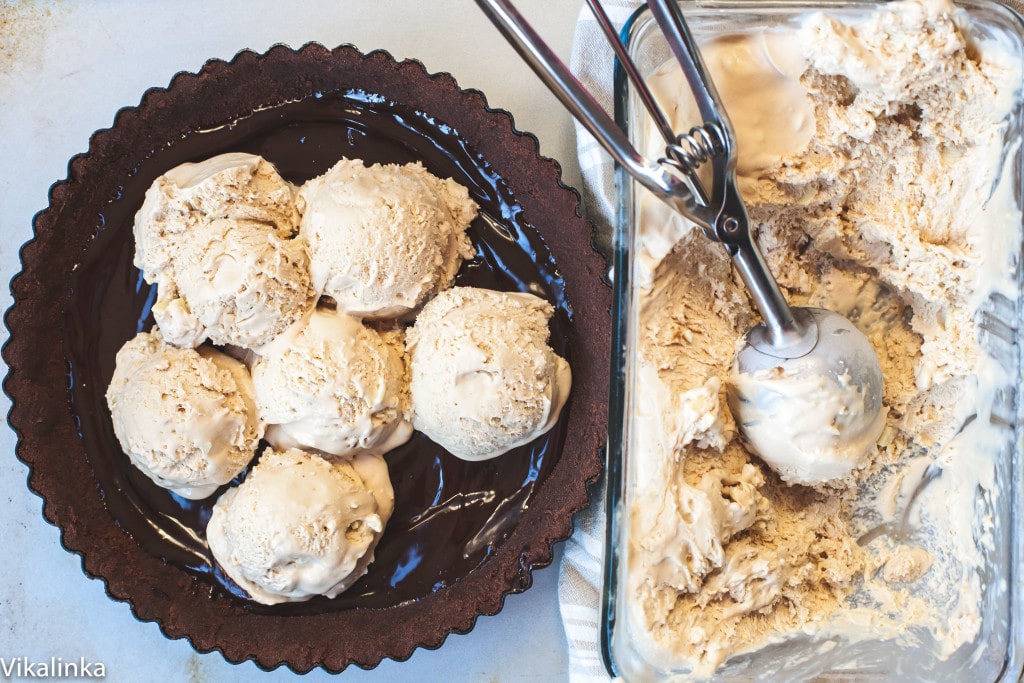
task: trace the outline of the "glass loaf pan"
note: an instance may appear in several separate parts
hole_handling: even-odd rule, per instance
[[[976,316],[983,348],[995,359],[1006,382],[998,388],[990,421],[999,436],[993,478],[1000,490],[997,496],[979,496],[975,522],[990,534],[979,579],[982,585],[981,628],[975,641],[950,653],[940,653],[938,643],[924,639],[911,648],[889,639],[868,637],[851,644],[838,639],[795,638],[730,658],[715,674],[715,681],[781,680],[876,681],[900,679],[938,681],[1016,681],[1024,668],[1021,620],[1024,601],[1019,571],[1024,559],[1020,535],[1024,466],[1022,462],[1020,388],[1022,384],[1019,337],[1021,318],[1020,224],[1018,220],[991,227],[1012,236],[1016,288],[985,300]],[[602,649],[608,671],[629,681],[690,680],[691,670],[651,656],[629,615],[630,511],[636,499],[638,455],[633,444],[639,429],[634,418],[637,396],[646,390],[637,373],[639,223],[642,188],[617,168],[618,212],[615,239],[612,380],[610,404],[607,508],[609,519],[605,559]],[[857,2],[748,2],[704,0],[684,3],[684,12],[697,39],[777,26],[796,26],[807,13],[819,10],[838,17],[857,17],[885,3]],[[973,0],[958,3],[959,23],[967,27],[968,38],[996,40],[1020,62],[1024,60],[1024,24],[1019,16],[999,3]],[[663,37],[644,6],[632,16],[623,31],[630,54],[643,74],[650,74],[671,57]],[[648,148],[647,116],[636,94],[619,69],[615,69],[615,116],[639,151]],[[1005,157],[999,182],[1022,205],[1022,103],[1019,89],[1002,147]]]

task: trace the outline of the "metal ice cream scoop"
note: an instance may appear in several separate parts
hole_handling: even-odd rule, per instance
[[[750,235],[748,214],[736,187],[736,146],[733,128],[679,7],[673,0],[648,0],[649,7],[682,69],[694,94],[703,123],[684,134],[675,134],[642,78],[598,0],[587,0],[625,71],[666,142],[665,156],[652,161],[640,155],[623,132],[507,0],[476,0],[486,14],[574,117],[600,142],[622,168],[656,196],[702,228],[707,237],[724,244],[764,321],[746,333],[736,355],[735,372],[759,377],[756,390],[730,402],[740,428],[753,449],[772,465],[768,452],[775,446],[747,427],[765,416],[757,407],[786,393],[774,392],[771,380],[808,372],[808,368],[846,390],[855,389],[863,399],[863,415],[847,415],[851,428],[838,433],[839,446],[847,433],[859,443],[871,443],[881,430],[883,376],[877,357],[867,338],[842,316],[824,309],[790,308]],[[711,187],[707,189],[697,174],[701,165],[711,162]],[[866,433],[877,428],[873,438],[865,438]]]

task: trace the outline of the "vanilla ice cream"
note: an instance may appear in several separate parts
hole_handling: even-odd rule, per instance
[[[133,464],[157,484],[189,499],[203,499],[230,481],[249,464],[263,434],[263,425],[258,419],[248,370],[242,363],[211,347],[179,348],[163,342],[159,329],[150,333],[141,333],[123,345],[117,354],[115,370],[106,394],[115,433],[124,451]]]
[[[302,215],[301,231],[309,245],[312,280],[317,294],[333,298],[339,310],[364,319],[388,319],[408,316],[439,291],[451,286],[462,261],[475,255],[466,231],[478,210],[465,188],[451,179],[442,180],[428,172],[420,163],[365,166],[359,159],[343,159],[324,174],[305,183],[297,197]]]
[[[310,311],[271,343],[261,348],[251,365],[256,400],[261,418],[268,424],[266,439],[278,449],[301,447],[339,456],[365,451],[383,453],[407,441],[413,431],[407,416],[409,405],[408,374],[404,356],[404,333],[400,330],[378,332],[350,316],[329,308],[319,307]]]
[[[1017,371],[997,363],[990,336],[992,297],[1020,304],[1015,268],[1021,242],[1014,155],[1020,142],[1005,143],[1009,115],[1020,99],[1022,63],[994,39],[968,43],[950,4],[932,0],[888,3],[841,19],[817,12],[768,30],[750,29],[703,43],[704,58],[737,130],[739,187],[766,260],[791,304],[840,312],[870,339],[883,369],[885,425],[843,424],[836,416],[857,416],[862,396],[839,381],[822,388],[813,369],[780,382],[778,404],[763,406],[763,438],[775,445],[759,459],[739,437],[725,391],[731,382],[739,396],[762,378],[732,374],[736,341],[758,320],[724,249],[650,195],[637,196],[639,243],[633,306],[637,312],[628,449],[630,454],[627,567],[621,596],[636,653],[654,669],[699,678],[731,673],[793,680],[912,657],[906,670],[929,680],[940,679],[936,663],[954,657],[964,673],[986,656],[983,612],[1006,604],[1005,589],[986,567],[998,544],[989,511],[1001,495],[995,471],[1005,437],[996,414],[1000,393],[1011,392]],[[678,64],[668,62],[648,78],[678,132],[701,122]],[[648,157],[661,156],[665,144],[652,127],[645,135]],[[910,535],[896,532],[914,491]],[[939,464],[943,474],[918,487],[929,463]],[[837,445],[846,439],[867,456],[848,457]],[[882,523],[887,533],[866,533]]]
[[[554,308],[541,298],[525,293],[508,293],[468,287],[455,287],[438,295],[426,304],[407,333],[414,426],[454,455],[465,460],[482,460],[495,457],[535,439],[553,427],[571,389],[570,365],[550,348],[548,323]]]
[[[214,558],[228,576],[256,601],[265,604],[304,600],[321,595],[334,598],[366,573],[395,502],[386,464],[381,456],[367,453],[331,461],[295,448],[279,452],[267,448],[242,484],[223,493],[214,507],[205,533]]]
[[[272,164],[256,155],[229,152],[198,163],[184,163],[154,180],[135,219],[136,264],[148,283],[157,283],[158,297],[152,312],[167,341],[182,346],[196,346],[207,339],[218,345],[231,345],[252,349],[267,343],[297,319],[314,302],[308,269],[308,255],[303,240],[298,239],[299,217],[292,186],[282,179]]]

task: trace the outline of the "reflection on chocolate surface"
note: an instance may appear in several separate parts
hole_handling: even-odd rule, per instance
[[[115,351],[138,331],[153,326],[149,312],[156,288],[145,283],[133,265],[132,223],[147,188],[157,176],[176,165],[232,151],[260,154],[276,165],[286,180],[299,184],[326,171],[341,157],[360,158],[369,163],[403,163],[419,160],[438,177],[452,177],[467,188],[482,210],[469,232],[479,256],[463,265],[456,284],[535,293],[558,307],[552,326],[552,347],[571,362],[567,339],[571,312],[564,296],[564,287],[547,248],[501,180],[452,129],[422,113],[360,91],[318,95],[259,112],[226,126],[192,134],[149,157],[101,215],[104,229],[87,252],[72,279],[72,297],[67,332],[73,403],[86,451],[113,517],[147,551],[206,577],[251,603],[216,567],[205,541],[205,526],[216,497],[190,502],[155,485],[133,468],[114,437],[103,396],[114,367]],[[421,434],[386,455],[397,500],[396,508],[367,575],[336,599],[316,598],[307,603],[253,608],[294,614],[359,606],[383,607],[418,598],[455,582],[483,561],[518,521],[536,482],[547,474],[560,450],[566,418],[563,414],[557,427],[533,443],[485,463],[464,462],[450,455]]]

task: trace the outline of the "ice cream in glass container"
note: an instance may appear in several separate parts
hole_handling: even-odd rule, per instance
[[[786,400],[761,405],[757,450],[741,432],[729,399],[755,379],[734,370],[735,343],[757,320],[747,293],[723,249],[690,222],[621,173],[615,332],[625,341],[614,362],[622,380],[612,393],[610,520],[605,634],[609,666],[628,679],[800,680],[850,674],[869,680],[1006,680],[1019,674],[1019,597],[1011,578],[1021,551],[1012,521],[1020,505],[1018,427],[1021,208],[1021,21],[1014,13],[994,3],[907,2],[816,5],[707,3],[684,10],[734,127],[738,152],[735,181],[749,213],[752,233],[787,299],[795,306],[836,310],[869,339],[884,373],[883,424],[877,432],[854,420],[857,397],[796,376],[777,390]],[[702,123],[687,82],[650,15],[641,10],[628,24],[629,51],[676,131]],[[655,157],[666,145],[627,81],[620,79],[616,114],[637,148]],[[857,457],[847,458],[839,446],[856,444]]]

